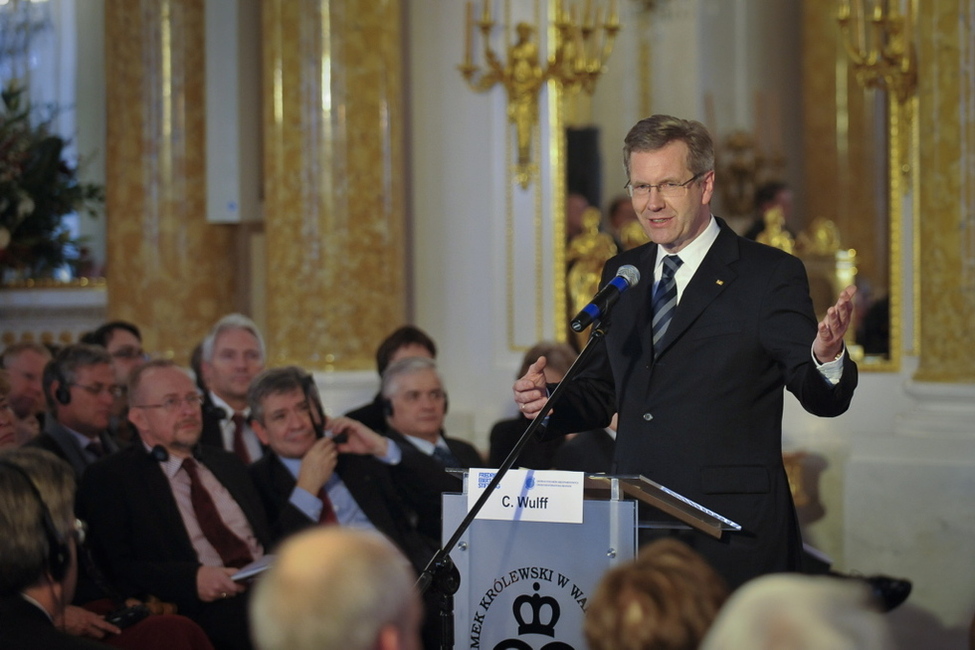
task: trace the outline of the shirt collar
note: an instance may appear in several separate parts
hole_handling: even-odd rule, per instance
[[[677,254],[683,263],[681,269],[696,270],[701,263],[720,232],[720,227],[712,214],[709,223],[704,232],[690,242]],[[654,277],[659,279],[663,258],[668,254],[662,246],[658,245],[658,250],[654,270]]]
[[[214,406],[221,408],[227,415],[228,421],[236,412],[229,404],[212,391],[209,391],[209,396]],[[248,405],[243,411],[239,412],[244,416],[245,420],[250,416],[250,409]]]

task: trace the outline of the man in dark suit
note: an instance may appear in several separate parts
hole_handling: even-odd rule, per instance
[[[403,499],[408,493],[398,494],[389,471],[403,466],[398,446],[389,439],[370,430],[360,422],[347,418],[328,419],[329,435],[323,435],[324,417],[318,410],[318,400],[312,377],[295,367],[267,369],[254,380],[249,391],[252,426],[269,451],[263,458],[250,466],[249,471],[261,495],[276,542],[294,532],[320,523],[378,530],[395,543],[421,572],[438,545],[437,540],[421,537],[411,520],[417,511],[432,512],[435,520],[427,525],[438,526],[440,494],[432,489],[423,508],[408,508]],[[413,481],[404,481],[405,485],[416,487]]]
[[[442,435],[447,406],[447,397],[434,360],[421,357],[410,357],[401,359],[391,364],[383,374],[382,391],[387,428],[385,432],[405,450],[414,449],[438,460],[444,468],[468,468],[481,466],[485,463],[476,448],[469,443]]]
[[[70,470],[51,454],[34,449],[20,449],[0,456],[0,647],[50,650],[97,649],[106,646],[62,632],[65,608],[73,597],[77,575],[78,535],[73,510],[74,480]]]
[[[250,414],[247,405],[247,390],[252,380],[265,368],[265,348],[263,338],[255,323],[243,314],[234,313],[224,316],[212,328],[201,344],[201,358],[200,369],[206,389],[203,410],[203,431],[200,444],[218,447],[234,453],[246,465],[260,458],[265,450],[248,423]]]
[[[139,432],[140,441],[88,468],[78,494],[78,513],[88,521],[94,554],[124,595],[150,594],[177,605],[179,612],[199,622],[217,648],[249,648],[246,585],[231,578],[242,565],[261,558],[270,540],[263,506],[244,465],[234,455],[219,448],[198,445],[201,432],[201,398],[190,376],[170,361],[154,360],[134,370],[129,385],[130,406],[129,417]]]
[[[604,268],[604,282],[613,278],[622,265],[635,265],[644,281],[621,296],[610,317],[601,322],[607,333],[553,412],[546,428],[554,434],[606,426],[615,410],[620,413],[614,472],[643,475],[742,525],[742,532],[725,533],[720,541],[694,532],[688,540],[734,586],[763,573],[798,570],[802,544],[781,455],[782,388],[788,388],[811,414],[836,417],[848,408],[857,380],[857,368],[844,352],[843,337],[851,321],[853,287],[845,290],[817,327],[803,264],[790,254],[738,237],[723,221],[710,215],[715,179],[712,138],[700,123],[657,115],[639,122],[626,137],[624,155],[633,205],[651,242],[615,257]],[[534,418],[548,398],[541,358],[514,386],[516,402],[527,416]]]
[[[43,377],[44,392],[49,406],[49,416],[45,420],[44,431],[27,445],[49,450],[70,464],[79,479],[90,464],[119,449],[119,444],[109,430],[117,399],[123,394],[122,388],[117,382],[110,355],[103,347],[86,344],[75,344],[64,347],[45,367]]]

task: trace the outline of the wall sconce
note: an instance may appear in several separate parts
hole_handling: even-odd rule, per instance
[[[892,92],[899,102],[904,103],[916,90],[916,56],[913,40],[913,0],[906,0],[904,15],[899,13],[900,0],[872,0],[868,18],[867,0],[854,0],[855,8],[851,7],[850,0],[841,0],[837,16],[843,42],[858,80],[864,87],[880,87]]]
[[[580,21],[574,5],[567,13],[563,0],[558,3],[554,22],[556,43],[554,55],[542,66],[539,55],[535,26],[521,21],[515,26],[516,40],[508,49],[506,62],[502,62],[491,46],[490,35],[495,26],[490,7],[490,0],[484,0],[480,21],[474,22],[472,1],[466,3],[464,62],[458,68],[470,88],[477,92],[485,92],[498,84],[503,85],[508,95],[507,116],[516,129],[517,151],[516,177],[522,188],[527,188],[538,165],[532,162],[531,141],[539,119],[538,99],[541,88],[548,80],[554,80],[568,90],[582,90],[591,95],[606,62],[612,51],[616,35],[620,28],[616,0],[611,0],[604,20],[601,7],[593,9],[591,0],[587,1]],[[481,31],[485,69],[474,63],[472,40],[475,25]]]

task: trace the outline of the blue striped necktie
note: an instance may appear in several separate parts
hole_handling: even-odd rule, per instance
[[[684,262],[676,255],[668,255],[663,258],[662,276],[654,291],[651,304],[653,316],[652,325],[652,333],[654,352],[655,357],[659,354],[659,345],[670,323],[677,304],[677,285],[674,277],[677,270]]]

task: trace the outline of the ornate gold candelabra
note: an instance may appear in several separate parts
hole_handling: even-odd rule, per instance
[[[852,8],[850,0],[841,0],[837,16],[841,30],[843,43],[849,56],[858,81],[866,87],[880,87],[892,92],[899,102],[904,103],[916,90],[916,55],[913,43],[912,0],[905,0],[905,12],[900,14],[900,0],[870,0],[870,10],[867,0],[854,0],[856,6]]]
[[[556,43],[553,54],[542,67],[536,38],[536,26],[520,21],[515,28],[517,39],[508,49],[506,62],[502,62],[491,45],[490,36],[496,25],[493,19],[489,0],[484,0],[480,20],[473,21],[473,3],[469,0],[466,5],[464,62],[458,67],[469,87],[476,92],[485,92],[498,84],[504,85],[508,96],[507,116],[516,131],[517,149],[516,177],[522,188],[527,188],[538,166],[532,162],[531,143],[539,118],[538,100],[541,89],[547,81],[554,80],[568,90],[581,90],[591,95],[612,51],[616,35],[620,28],[616,0],[611,0],[604,20],[601,6],[593,9],[593,0],[586,0],[582,18],[578,19],[575,4],[567,12],[563,0],[558,3],[554,22]],[[484,67],[474,63],[472,39],[475,25],[480,32],[483,45]]]

